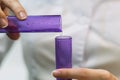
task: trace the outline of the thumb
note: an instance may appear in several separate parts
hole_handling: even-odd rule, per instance
[[[4,28],[8,26],[8,22],[5,14],[2,10],[0,6],[0,28]]]

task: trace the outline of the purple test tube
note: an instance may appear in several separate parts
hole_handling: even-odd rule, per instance
[[[69,36],[57,36],[55,39],[55,43],[56,57],[56,69],[65,68],[72,68],[72,38]],[[63,79],[57,78],[57,80],[73,80],[71,79]]]
[[[9,32],[13,33],[20,32],[61,32],[62,31],[61,27],[62,29],[61,24],[61,16],[59,15],[43,15],[39,16],[28,16],[26,20],[21,21],[16,18],[15,16],[9,16],[8,19],[8,27],[3,29],[3,28],[0,29],[0,33],[4,33]]]

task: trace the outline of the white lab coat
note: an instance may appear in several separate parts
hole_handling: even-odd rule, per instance
[[[29,72],[30,80],[55,80],[51,74],[51,73],[55,68],[55,57],[54,38],[58,35],[68,35],[73,37],[73,68],[77,67],[81,67],[96,68],[105,69],[109,71],[118,77],[120,76],[120,69],[119,71],[120,65],[119,61],[120,51],[120,36],[119,38],[120,30],[120,26],[119,28],[120,22],[119,23],[120,17],[120,13],[119,9],[120,5],[120,0],[35,0],[20,0],[20,1],[27,11],[29,16],[30,15],[53,15],[58,14],[62,15],[62,21],[63,33],[37,33],[21,34],[21,39],[24,55],[24,59],[26,63]],[[6,53],[4,52],[9,49],[5,46],[7,48],[2,52]],[[4,49],[1,49],[1,53],[2,51]]]

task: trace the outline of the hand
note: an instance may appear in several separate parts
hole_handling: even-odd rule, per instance
[[[60,69],[53,71],[53,76],[57,78],[68,79],[83,80],[118,80],[117,77],[116,77],[112,74],[109,72],[105,70],[98,69],[94,69],[80,68],[77,68],[73,69]]]
[[[26,19],[27,15],[24,9],[18,1],[19,0],[0,0],[0,28],[4,28],[8,26],[8,22],[7,17],[9,14],[9,9],[12,11],[19,20],[23,20]],[[15,40],[19,38],[19,33],[8,33],[10,32],[7,33],[8,37],[9,37],[14,40]]]

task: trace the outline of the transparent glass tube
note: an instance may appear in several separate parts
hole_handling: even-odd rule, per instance
[[[72,68],[72,38],[69,36],[57,36],[55,39],[55,48],[56,52],[55,50],[56,54],[56,69],[65,68]],[[73,80],[71,79],[59,79],[59,78],[56,80]]]
[[[9,21],[8,27],[3,29],[3,28],[0,29],[0,33],[1,33],[12,32],[10,33],[14,32],[12,33],[16,32],[14,33],[18,32],[22,33],[23,32],[61,32],[62,30],[61,23],[62,25],[61,20],[61,16],[59,15],[44,15],[42,16],[28,16],[26,20],[20,21],[14,16],[9,16],[8,19],[8,23]]]

